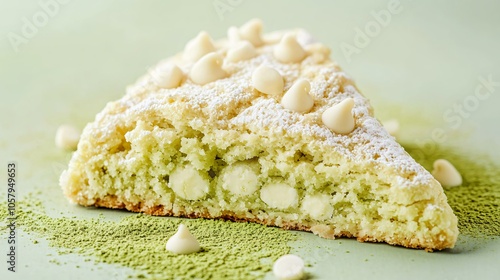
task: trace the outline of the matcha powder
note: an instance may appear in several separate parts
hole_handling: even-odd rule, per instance
[[[430,171],[432,170],[434,161],[440,158],[446,159],[452,163],[462,175],[464,183],[460,186],[445,189],[449,204],[458,218],[458,223],[460,234],[468,235],[477,238],[483,238],[496,237],[500,236],[500,166],[483,157],[477,156],[473,159],[466,156],[461,155],[456,151],[450,148],[441,147],[437,147],[432,154],[423,156],[420,149],[414,145],[403,145],[407,152],[411,155],[425,168]]]
[[[37,234],[49,240],[51,246],[60,248],[62,253],[75,253],[86,256],[93,256],[96,261],[133,268],[138,274],[130,276],[137,278],[170,279],[174,278],[189,279],[253,279],[262,278],[271,268],[273,262],[279,257],[290,252],[289,242],[296,239],[296,235],[292,232],[251,223],[239,223],[217,220],[193,219],[188,220],[136,214],[124,218],[117,223],[100,219],[81,220],[73,218],[54,218],[44,214],[41,202],[30,198],[19,204],[18,225],[25,231]],[[174,234],[181,222],[187,226],[203,247],[201,252],[187,255],[176,255],[165,250],[165,245],[168,238]],[[6,219],[6,207],[1,207],[0,218]]]

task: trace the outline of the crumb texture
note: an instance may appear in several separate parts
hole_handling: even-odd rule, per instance
[[[257,55],[249,59],[235,62],[224,59],[221,67],[228,76],[200,85],[186,78],[179,87],[167,89],[159,87],[151,75],[146,75],[130,86],[122,99],[109,103],[84,130],[78,147],[60,181],[65,194],[70,200],[81,205],[120,208],[157,215],[216,218],[255,222],[291,229],[307,230],[325,238],[354,237],[361,241],[375,241],[415,248],[442,249],[453,247],[458,234],[457,222],[440,185],[423,167],[416,163],[374,117],[368,100],[359,93],[353,82],[336,63],[328,59],[317,60],[318,56],[308,52],[301,62],[293,63],[279,62],[272,53],[278,43],[264,37],[265,44],[256,48]],[[310,93],[315,105],[308,111],[301,113],[284,108],[280,102],[283,95],[263,94],[252,86],[252,74],[262,64],[274,69],[283,77],[285,93],[299,78],[310,82]],[[323,111],[348,98],[353,100],[354,131],[346,134],[337,134],[324,125],[321,119]],[[161,62],[158,67],[174,62],[187,74],[194,65],[180,54]],[[220,41],[215,43],[219,57],[224,57],[231,46],[230,42]]]

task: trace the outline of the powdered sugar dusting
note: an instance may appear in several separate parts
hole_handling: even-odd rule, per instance
[[[314,139],[321,145],[325,145],[350,160],[372,162],[376,165],[390,166],[406,177],[405,185],[427,184],[433,177],[414,161],[374,117],[368,99],[360,94],[346,74],[333,62],[328,60],[318,64],[310,55],[300,63],[285,64],[277,61],[272,54],[274,45],[268,45],[257,48],[258,56],[251,59],[234,63],[225,61],[222,68],[229,73],[229,77],[200,86],[187,79],[176,89],[162,89],[156,86],[151,75],[145,75],[134,85],[128,88],[126,96],[119,102],[122,107],[134,114],[160,106],[165,110],[190,110],[202,115],[207,122],[219,129],[234,129],[240,127],[266,128],[272,131],[281,131],[293,137],[297,136]],[[285,93],[298,78],[306,78],[311,84],[311,95],[316,103],[307,114],[297,113],[283,108],[280,102],[281,96],[270,96],[257,92],[252,85],[252,73],[261,63],[277,70],[284,77]],[[350,134],[344,135],[334,133],[321,123],[321,114],[331,106],[349,97],[353,99],[355,104],[352,112],[355,118],[356,127]],[[160,63],[175,63],[188,74],[193,64],[182,61],[181,54]],[[225,40],[217,43],[219,53],[224,56],[230,46]]]

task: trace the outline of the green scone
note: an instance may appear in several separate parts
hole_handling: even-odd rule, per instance
[[[86,206],[117,208],[157,215],[230,219],[236,221],[250,221],[283,228],[310,231],[324,238],[354,237],[361,241],[373,241],[429,250],[452,248],[458,236],[457,222],[440,184],[424,168],[414,161],[377,120],[369,103],[335,62],[329,60],[329,48],[312,40],[302,29],[261,35],[262,24],[256,19],[239,28],[230,28],[227,39],[214,42],[204,31],[188,43],[184,51],[161,62],[134,85],[129,87],[125,96],[117,101],[109,103],[83,131],[78,147],[60,181],[63,191],[70,201]]]

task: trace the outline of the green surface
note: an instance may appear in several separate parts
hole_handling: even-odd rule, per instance
[[[0,1],[0,161],[0,198],[6,198],[6,163],[12,160],[18,164],[18,193],[21,198],[31,191],[40,189],[44,204],[53,216],[98,217],[102,212],[107,220],[115,220],[130,214],[116,211],[84,209],[68,204],[60,192],[57,181],[69,158],[68,154],[57,149],[52,142],[59,124],[68,123],[83,127],[109,102],[123,95],[125,86],[131,83],[157,61],[182,49],[185,43],[204,28],[215,38],[224,36],[228,26],[241,24],[252,17],[263,18],[266,31],[294,27],[305,27],[318,39],[332,48],[332,55],[357,82],[361,91],[370,98],[380,119],[397,118],[401,121],[401,139],[422,146],[423,153],[432,153],[434,143],[451,147],[465,154],[486,154],[500,163],[500,116],[498,109],[500,102],[500,32],[499,3],[495,1],[456,3],[452,1],[400,1],[400,10],[372,37],[353,56],[347,57],[341,46],[355,45],[356,28],[364,29],[374,21],[373,13],[387,8],[389,1],[308,1],[228,1],[72,1],[58,5],[56,11],[18,46],[17,53],[10,42],[14,33],[21,37],[27,23],[44,11],[38,1],[5,1]],[[312,277],[322,279],[495,279],[500,273],[500,239],[477,239],[462,235],[455,249],[433,254],[378,244],[364,244],[351,240],[325,240],[306,233],[299,233],[300,239],[292,246],[311,266],[307,268]],[[73,255],[60,255],[42,239],[36,245],[24,232],[18,232],[18,273],[8,272],[4,260],[0,268],[0,279],[51,279],[55,278],[90,279],[124,278],[131,273],[127,268],[84,261],[84,257]],[[495,81],[488,96],[482,91],[482,101],[474,97],[476,89],[481,86],[480,76]],[[217,13],[213,4],[234,3],[224,14]],[[4,235],[0,241],[0,252],[3,257],[7,252],[7,241]]]

